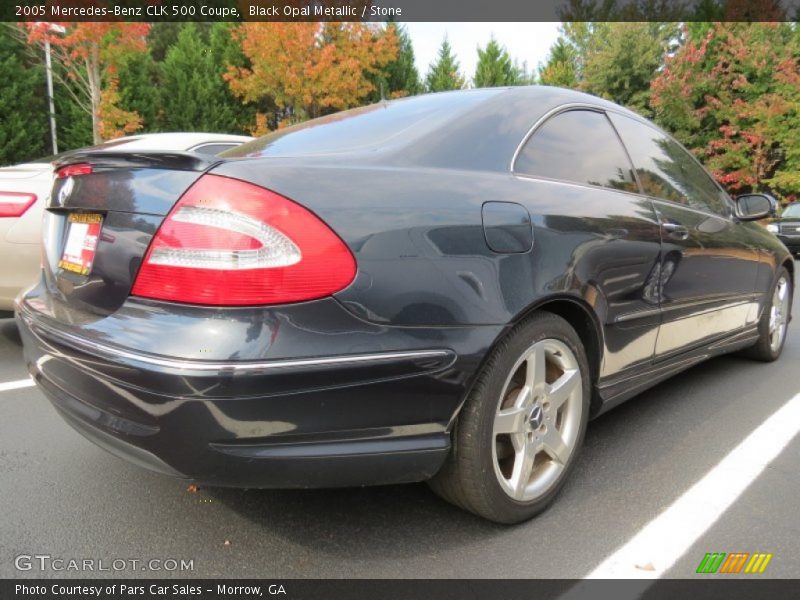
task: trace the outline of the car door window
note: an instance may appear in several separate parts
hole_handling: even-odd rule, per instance
[[[544,177],[634,192],[638,192],[630,162],[619,139],[604,113],[586,110],[572,110],[555,115],[536,130],[521,150],[514,165],[514,171],[521,174],[539,177]]]
[[[725,192],[721,190],[694,157],[673,139],[650,126],[622,115],[610,114],[611,119],[628,150],[645,193],[651,196],[679,203],[700,210],[726,216],[731,215],[731,206]]]

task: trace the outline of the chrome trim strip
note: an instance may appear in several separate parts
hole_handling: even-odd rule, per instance
[[[726,303],[700,312],[707,312],[737,306],[755,301],[759,299],[758,294],[746,294],[718,296],[686,301],[680,303],[668,304],[659,308],[639,310],[621,314],[614,319],[615,323],[625,322],[637,319],[656,315],[660,313],[666,314],[684,309],[698,308],[704,305],[708,305],[720,303]]]
[[[647,317],[655,316],[659,315],[663,311],[659,308],[654,309],[640,310],[631,312],[618,315],[614,320],[615,323],[620,323]]]
[[[519,181],[540,182],[570,186],[593,190],[597,190],[609,193],[629,195],[642,200],[650,200],[651,198],[638,192],[634,192],[601,186],[538,175],[534,176],[516,172],[510,174]],[[660,228],[660,224],[656,219],[656,215],[654,212],[652,223]]]
[[[674,201],[654,196],[644,196],[649,199],[655,204],[660,204],[674,207],[704,216],[714,218],[733,223],[733,215],[723,215],[713,212],[700,209]]]
[[[90,354],[106,358],[123,358],[133,361],[173,369],[200,372],[242,372],[292,368],[330,366],[360,363],[380,362],[407,359],[442,358],[453,356],[454,352],[447,350],[427,350],[390,352],[301,359],[232,362],[233,361],[215,362],[168,358],[133,352],[82,338],[53,328],[40,322],[33,323],[28,310],[21,310],[20,314],[31,329],[42,329],[54,337]]]

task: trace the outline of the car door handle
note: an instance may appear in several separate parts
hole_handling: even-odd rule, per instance
[[[663,229],[671,238],[680,240],[684,240],[688,239],[689,235],[689,231],[686,227],[679,223],[671,222],[666,222],[661,224]]]

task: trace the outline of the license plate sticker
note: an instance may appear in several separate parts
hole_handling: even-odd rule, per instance
[[[74,213],[68,216],[68,227],[65,244],[61,259],[58,264],[60,268],[82,275],[88,275],[91,271],[100,234],[102,223],[102,216],[98,214]]]

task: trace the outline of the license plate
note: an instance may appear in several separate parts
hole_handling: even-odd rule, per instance
[[[66,241],[62,255],[58,265],[62,269],[83,275],[88,275],[91,271],[100,234],[102,223],[102,218],[100,214],[74,213],[69,215]]]

